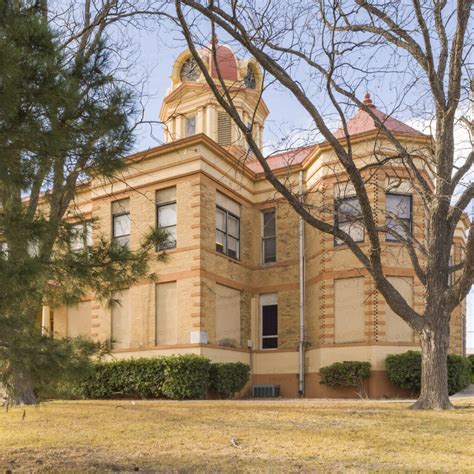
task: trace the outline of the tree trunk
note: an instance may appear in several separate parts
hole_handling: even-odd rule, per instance
[[[12,389],[7,389],[8,399],[8,405],[30,405],[37,404],[38,400],[31,383],[26,377],[18,376],[13,378],[12,385]]]
[[[421,341],[422,355],[421,390],[418,400],[409,408],[414,409],[421,409],[444,410],[453,408],[448,396],[448,382],[447,359],[449,343],[449,322],[446,327],[428,328],[424,328],[420,334]]]

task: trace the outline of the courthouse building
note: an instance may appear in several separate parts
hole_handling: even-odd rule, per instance
[[[78,189],[77,198],[68,218],[73,223],[77,209],[93,224],[83,226],[88,238],[71,241],[72,251],[105,236],[135,250],[151,227],[157,226],[168,230],[167,263],[151,262],[151,269],[158,274],[158,281],[144,280],[120,293],[121,304],[110,309],[92,295],[73,307],[43,308],[43,323],[60,336],[88,335],[96,340],[114,338],[114,358],[145,357],[190,353],[201,354],[217,362],[243,361],[251,366],[252,384],[279,384],[282,396],[293,397],[304,391],[305,397],[350,396],[351,392],[333,390],[319,383],[319,369],[339,360],[371,361],[372,371],[367,390],[372,398],[397,394],[384,373],[385,356],[420,348],[414,331],[388,307],[365,269],[345,245],[305,224],[265,179],[261,165],[248,153],[244,138],[213,96],[188,50],[178,56],[171,74],[172,84],[163,101],[160,118],[166,124],[164,145],[126,157],[127,167],[116,180],[106,182],[96,177]],[[272,155],[267,162],[277,175],[332,222],[351,233],[365,251],[369,244],[363,228],[348,220],[347,209],[357,209],[357,199],[330,146],[324,142]],[[201,54],[214,78],[218,69],[229,86],[244,123],[254,122],[253,135],[260,147],[269,110],[260,96],[262,74],[254,60],[239,60],[226,44],[217,46],[216,60],[203,50]],[[408,182],[405,167],[392,161],[390,166],[367,170],[367,188],[378,223],[385,223],[387,209],[406,224],[417,239],[423,241],[425,216],[421,201]],[[424,289],[411,266],[406,249],[387,235],[381,234],[385,271],[392,283],[418,312],[423,310]],[[348,123],[355,159],[360,167],[396,153],[393,147],[376,128],[370,115],[360,109]],[[417,156],[430,138],[380,111],[366,93],[364,101],[400,141]],[[451,352],[464,353],[465,310],[462,306],[454,312],[451,328]],[[462,259],[463,229],[456,233],[454,261]],[[338,130],[335,135],[344,143],[344,134]]]

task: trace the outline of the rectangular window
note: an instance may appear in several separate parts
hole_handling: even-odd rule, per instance
[[[130,204],[129,199],[123,199],[123,200],[112,202],[112,233],[114,242],[124,247],[129,248],[130,246]]]
[[[67,336],[72,337],[85,336],[90,337],[91,329],[91,304],[90,300],[85,302],[79,302],[78,304],[67,307]]]
[[[240,205],[220,193],[217,193],[216,200],[216,250],[219,252],[236,259],[240,259]]]
[[[122,291],[117,297],[118,302],[112,307],[111,314],[111,336],[113,340],[113,348],[130,348],[131,344],[131,325],[130,316],[129,293],[129,289]]]
[[[92,246],[92,222],[82,222],[77,224],[72,225],[71,229],[70,244],[70,250],[74,252],[83,250],[87,248]]]
[[[387,228],[386,241],[399,241],[399,237],[405,238],[412,233],[412,195],[388,193],[386,195],[386,226]]]
[[[262,213],[262,260],[264,264],[276,262],[276,212],[275,208],[263,210]]]
[[[8,243],[6,242],[0,242],[0,257],[7,259],[8,257]]]
[[[32,240],[28,242],[27,250],[28,254],[31,258],[38,258],[40,254],[40,244],[39,240],[35,238],[35,239]]]
[[[241,328],[240,324],[241,316],[241,291],[218,284],[216,284],[215,292],[216,302],[216,320],[215,324],[216,336],[216,341],[218,345],[232,347],[240,347],[241,343]]]
[[[278,309],[277,294],[268,294],[264,295],[261,295],[260,299],[261,307],[261,349],[274,349],[278,348]]]
[[[385,340],[389,342],[413,342],[414,332],[408,324],[385,303]],[[396,289],[411,307],[413,304],[413,278],[409,277],[399,277],[389,276],[388,280]]]
[[[196,119],[195,115],[190,115],[192,116],[185,117],[185,137],[193,136],[196,132]]]
[[[335,306],[334,315],[335,319],[334,332],[334,338],[336,343],[344,343],[363,342],[365,338],[364,299],[364,277],[356,277],[352,278],[338,279],[334,280],[334,294]]]
[[[175,248],[177,244],[177,228],[176,193],[176,187],[172,187],[157,191],[156,195],[157,217],[157,227],[167,233],[167,241],[160,245],[158,249],[159,250]]]
[[[216,250],[219,252],[236,259],[240,259],[240,219],[236,216],[233,215],[227,210],[217,207],[216,210]]]
[[[160,283],[156,285],[156,345],[172,345],[178,343],[178,311],[177,300],[176,281],[171,282]]]
[[[356,196],[350,197],[340,198],[335,201],[335,223],[338,228],[350,235],[355,242],[364,242],[364,229],[361,218],[362,216],[360,204]],[[336,245],[341,245],[343,242],[337,238],[335,241]]]

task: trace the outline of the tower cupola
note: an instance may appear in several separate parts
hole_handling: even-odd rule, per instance
[[[171,75],[171,85],[164,98],[159,116],[165,127],[165,142],[170,142],[200,133],[205,134],[222,146],[231,146],[246,147],[245,139],[238,128],[217,101],[198,65],[189,50],[185,50],[179,55],[174,64]],[[262,147],[262,141],[264,122],[268,114],[268,109],[261,98],[262,86],[262,71],[254,59],[240,60],[229,45],[220,44],[215,36],[208,47],[199,49],[199,54],[215,83],[220,87],[220,78],[224,81],[227,88],[232,91],[233,102],[245,124],[253,124],[253,134],[258,144]]]

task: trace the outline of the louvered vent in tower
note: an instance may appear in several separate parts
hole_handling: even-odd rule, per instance
[[[217,131],[218,133],[218,144],[223,145],[231,145],[231,118],[226,112],[218,111],[218,117],[217,115],[218,123]]]

